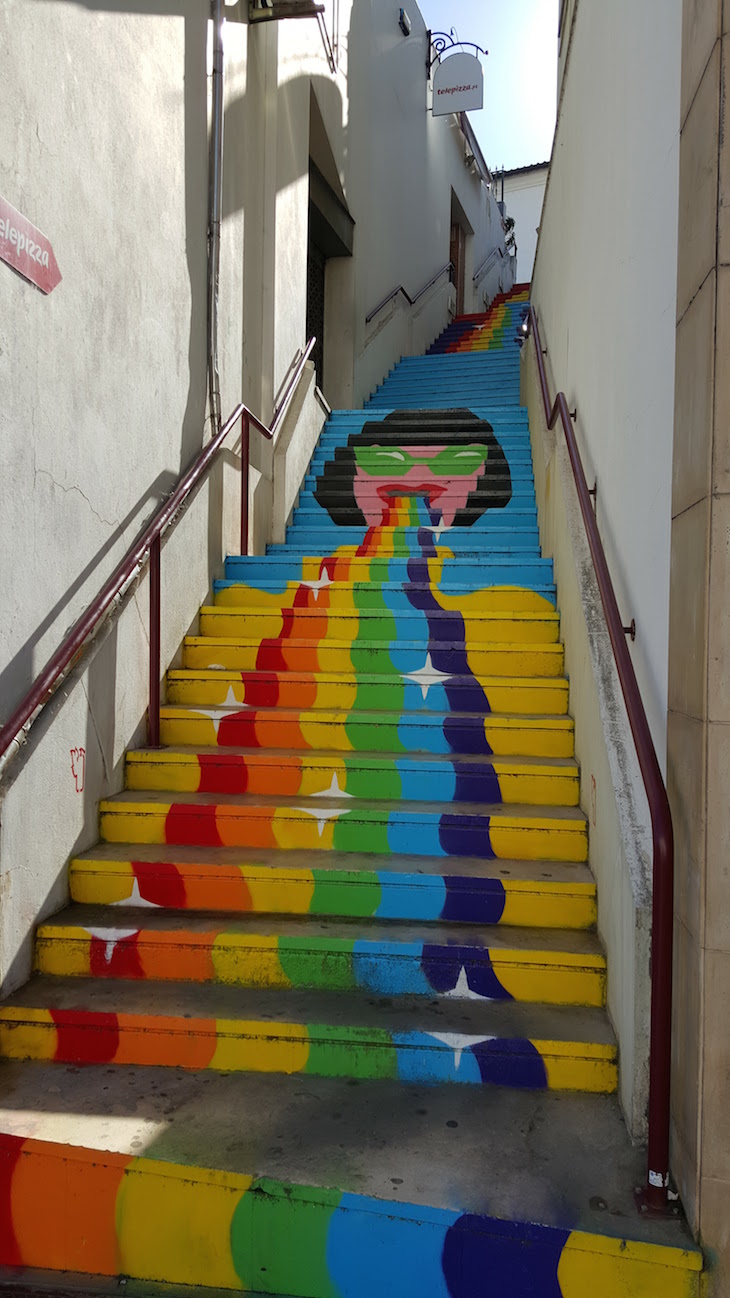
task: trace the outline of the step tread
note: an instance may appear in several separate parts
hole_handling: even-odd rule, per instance
[[[561,714],[525,714],[475,713],[455,711],[443,712],[411,712],[403,713],[399,710],[380,709],[376,710],[344,708],[298,709],[286,709],[278,706],[264,707],[236,703],[232,704],[191,706],[183,704],[163,704],[159,713],[163,717],[179,717],[189,713],[213,717],[235,716],[248,712],[287,723],[311,712],[316,713],[316,720],[323,725],[327,720],[342,721],[356,716],[361,723],[368,720],[392,722],[396,718],[402,718],[404,724],[419,725],[426,724],[437,726],[447,719],[463,719],[474,722],[488,722],[490,727],[531,727],[537,729],[553,729],[572,730],[574,723],[571,717]]]
[[[573,1006],[557,1007],[505,1001],[445,1000],[411,996],[377,997],[358,992],[347,993],[229,987],[222,984],[161,983],[127,980],[60,978],[36,974],[29,983],[1,1004],[0,1013],[7,1008],[43,1008],[205,1019],[221,1019],[268,1023],[302,1023],[382,1029],[398,1032],[417,1031],[491,1035],[547,1041],[589,1043],[615,1048],[615,1036],[604,1010]]]
[[[422,610],[414,608],[399,609],[396,614],[391,609],[359,608],[345,609],[316,607],[297,607],[297,618],[320,620],[324,612],[330,620],[350,619],[371,620],[414,619],[425,623],[425,615]],[[500,611],[469,610],[469,620],[502,623],[540,622],[557,623],[561,619],[558,610],[547,609]],[[251,605],[244,607],[233,605],[203,605],[200,610],[200,617],[249,619],[254,616],[270,617],[280,615],[282,610],[264,604],[260,606]],[[440,608],[428,611],[428,618],[451,621],[461,611]]]
[[[280,849],[216,847],[101,843],[73,857],[71,861],[129,861],[198,864],[204,869],[219,866],[256,865],[266,869],[317,870],[347,873],[362,871],[429,876],[469,877],[535,883],[539,887],[555,885],[595,889],[595,882],[588,866],[583,863],[527,861],[505,859],[491,861],[476,857],[434,857],[399,854],[384,860],[382,856],[374,853],[348,853],[335,850],[289,849],[284,856]]]
[[[466,644],[470,649],[516,653],[537,652],[552,655],[563,654],[563,644],[558,641],[513,642],[503,641],[461,641],[439,640],[439,649],[444,650],[454,647],[463,649]],[[237,646],[254,644],[258,647],[261,643],[261,637],[204,635],[189,635],[185,637],[185,644],[201,643]],[[357,644],[359,650],[384,649],[388,650],[415,649],[422,653],[425,639],[415,641],[400,638],[385,640],[368,639]],[[350,640],[339,640],[334,637],[309,639],[302,637],[292,637],[286,639],[286,647],[299,646],[325,646],[351,649],[354,642]]]
[[[194,747],[169,745],[164,748],[127,749],[126,761],[165,764],[178,761],[194,763],[199,756],[205,756],[214,764],[226,765],[240,757],[271,764],[288,760],[320,768],[327,768],[334,762],[339,766],[344,761],[349,768],[359,766],[380,770],[380,763],[416,762],[423,769],[447,765],[468,766],[494,766],[503,774],[513,773],[560,775],[577,775],[579,767],[573,758],[520,756],[496,757],[491,755],[431,754],[413,751],[396,754],[385,751],[359,750],[347,753],[337,750],[283,748],[209,747],[198,745]]]
[[[168,671],[167,680],[184,682],[196,680],[233,681],[237,683],[256,680],[267,681],[276,681],[282,678],[307,682],[327,683],[345,681],[356,681],[369,684],[390,683],[396,685],[403,685],[403,677],[399,674],[379,674],[350,671],[341,673],[324,670],[315,673],[298,671],[294,669],[277,671],[267,670],[242,670],[215,668],[179,668]],[[484,690],[488,693],[490,687],[546,689],[545,677],[480,676],[479,680]],[[566,677],[550,678],[549,688],[561,688],[568,692],[569,684]],[[461,683],[473,686],[473,676],[449,676],[449,684],[457,686]]]
[[[545,955],[551,964],[562,959],[572,966],[577,962],[598,969],[605,967],[605,958],[597,934],[585,930],[520,928],[511,926],[453,925],[439,921],[420,922],[299,916],[266,916],[144,910],[122,906],[87,905],[75,903],[40,924],[38,934],[50,938],[56,930],[80,929],[111,933],[126,930],[145,933],[179,934],[181,942],[194,943],[197,935],[217,933],[244,938],[295,938],[321,946],[322,942],[367,942],[392,945],[426,943],[430,946],[452,947],[516,953],[530,957]]]
[[[581,808],[557,806],[542,807],[525,804],[451,803],[409,802],[405,812],[401,801],[385,799],[379,802],[375,811],[370,801],[353,797],[336,798],[325,795],[317,797],[316,804],[305,795],[285,796],[234,794],[183,793],[172,800],[178,808],[182,806],[191,807],[214,806],[228,810],[262,807],[300,809],[303,801],[324,810],[360,811],[370,816],[383,813],[400,813],[405,816],[442,815],[457,814],[461,816],[492,816],[502,821],[525,820],[536,822],[566,822],[579,831],[587,827],[587,818]],[[113,811],[116,806],[139,806],[143,814],[146,808],[169,807],[171,799],[164,799],[159,792],[124,790],[100,802],[101,811]]]
[[[682,1221],[658,1221],[636,1214],[631,1188],[644,1178],[644,1153],[630,1144],[616,1097],[452,1086],[418,1086],[386,1081],[353,1085],[351,1079],[161,1069],[4,1063],[4,1097],[0,1104],[0,1127],[11,1133],[180,1163],[339,1189],[399,1204],[410,1203],[586,1231],[620,1240],[625,1237],[691,1251],[687,1265],[698,1266],[700,1255]],[[596,1206],[599,1194],[609,1210]]]

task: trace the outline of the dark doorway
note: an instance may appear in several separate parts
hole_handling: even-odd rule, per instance
[[[344,203],[310,158],[310,186],[307,288],[307,338],[315,336],[317,340],[312,356],[315,365],[318,386],[324,390],[326,366],[326,295],[327,261],[332,258],[352,256],[354,223]]]
[[[456,314],[461,316],[464,312],[465,294],[465,267],[466,233],[460,223],[452,221],[450,243],[450,260],[452,264],[452,281],[456,288]]]
[[[325,295],[326,255],[310,235],[308,253],[307,282],[307,309],[306,334],[308,339],[315,335],[317,341],[311,357],[315,367],[317,384],[322,389],[324,382],[324,343]]]

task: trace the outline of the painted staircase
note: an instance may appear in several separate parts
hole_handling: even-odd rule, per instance
[[[160,749],[128,753],[125,792],[100,804],[101,843],[70,862],[71,906],[38,927],[35,979],[0,1008],[3,1091],[0,1118],[0,1264],[312,1298],[472,1298],[484,1294],[565,1298],[698,1294],[700,1257],[678,1223],[638,1222],[627,1205],[640,1162],[625,1137],[616,1103],[617,1049],[605,1012],[606,961],[595,931],[596,912],[551,562],[540,554],[527,418],[519,406],[519,335],[525,292],[499,298],[486,315],[455,320],[425,357],[402,360],[361,411],[334,411],[319,441],[284,543],[261,557],[232,557],[167,683]]]

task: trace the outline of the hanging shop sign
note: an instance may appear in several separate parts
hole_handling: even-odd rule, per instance
[[[62,278],[50,241],[26,217],[0,196],[0,259],[37,287],[45,294],[49,294],[60,282]]]
[[[484,87],[483,68],[477,56],[464,52],[459,52],[439,61],[433,75],[433,116],[457,112],[482,109],[484,100]]]

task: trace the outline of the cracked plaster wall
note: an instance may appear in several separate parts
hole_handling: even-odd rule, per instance
[[[637,636],[630,648],[661,765],[666,762],[671,499],[679,167],[681,0],[611,0],[577,0],[567,7],[561,54],[563,77],[555,141],[541,221],[532,295],[557,386],[565,391],[571,408],[577,407],[576,431],[589,484],[598,483],[597,515],[620,608],[626,623],[636,618]]]

